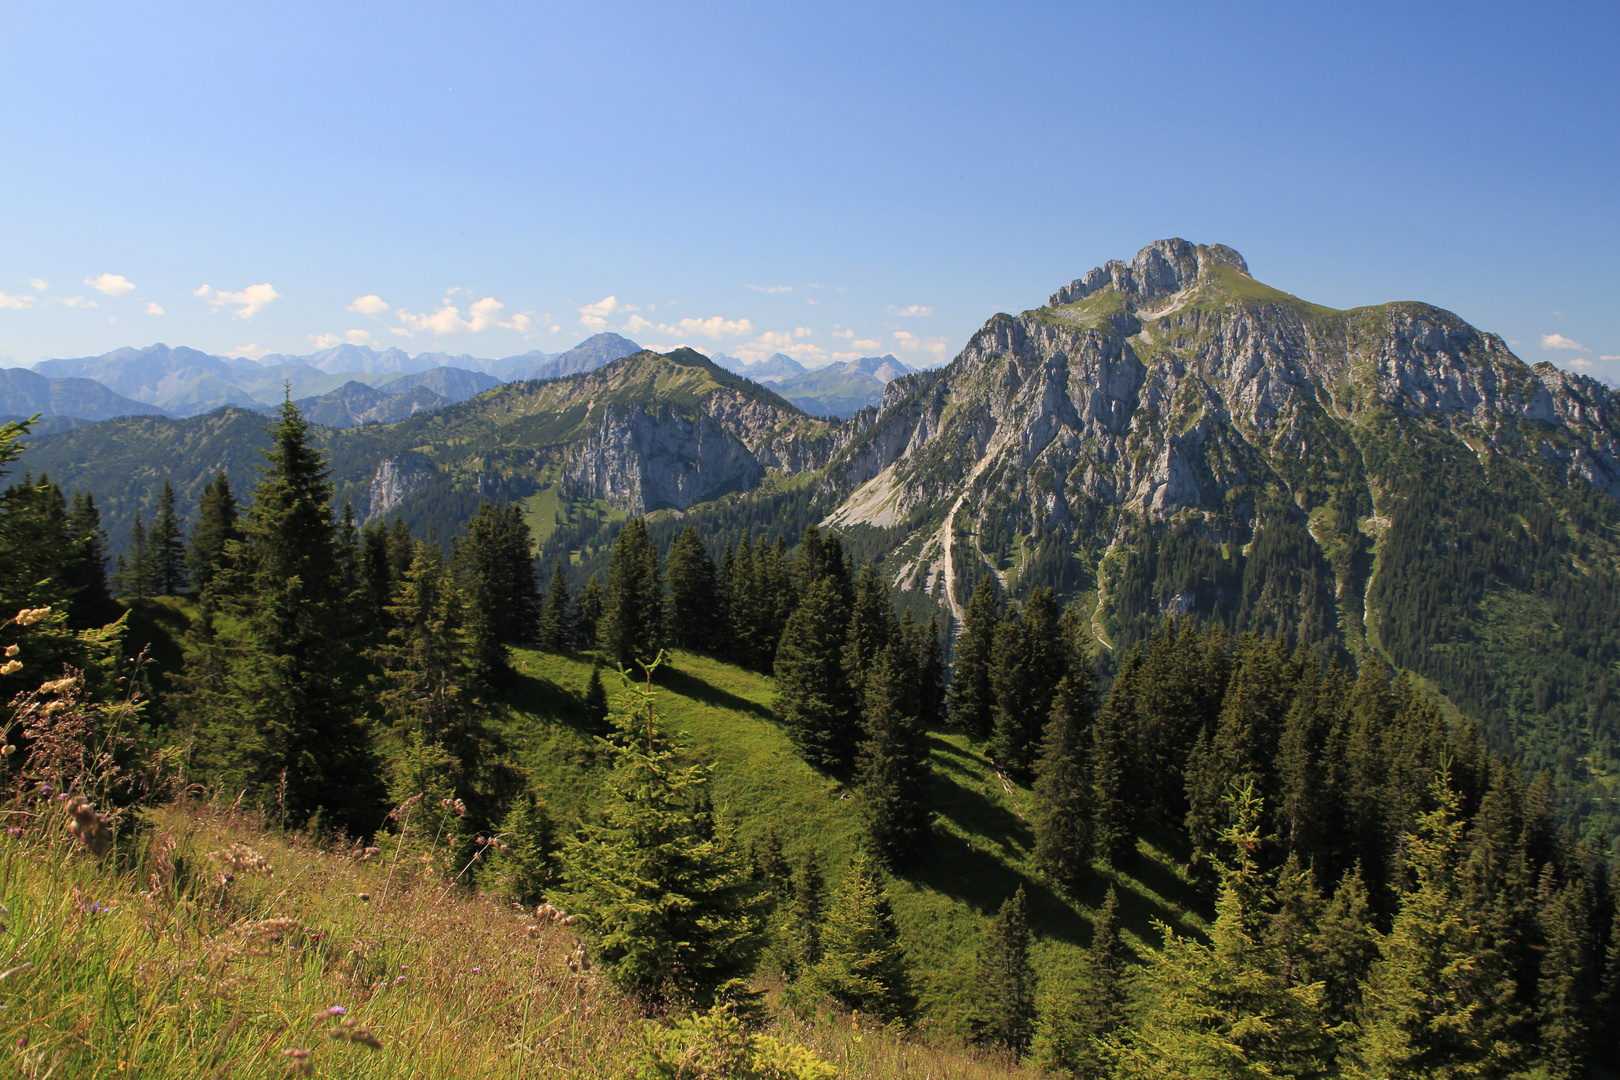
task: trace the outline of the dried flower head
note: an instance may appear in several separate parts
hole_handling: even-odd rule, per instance
[[[0,666],[0,675],[10,675],[22,669],[22,665],[20,661],[12,659]]]
[[[375,1049],[382,1049],[382,1043],[368,1028],[361,1026],[352,1018],[345,1018],[339,1027],[328,1029],[327,1035],[332,1039]]]
[[[441,800],[441,808],[451,811],[461,818],[465,818],[468,812],[467,808],[462,800],[458,798],[446,798]],[[479,842],[482,842],[482,838],[479,838]]]
[[[34,609],[23,609],[19,611],[14,620],[19,626],[27,626],[41,621],[51,613],[51,607],[47,606]]]
[[[113,833],[111,820],[95,811],[94,806],[82,796],[72,796],[63,807],[72,819],[67,826],[68,833],[76,838],[98,859],[106,856],[113,846]]]
[[[44,694],[59,694],[70,690],[77,682],[77,676],[70,675],[57,680],[49,681],[40,685],[40,692]]]
[[[423,797],[421,793],[412,796],[396,807],[388,815],[388,819],[394,821],[402,821]]]
[[[224,849],[206,853],[205,857],[222,866],[224,870],[222,876],[225,881],[233,880],[235,875],[245,875],[262,874],[266,876],[274,876],[274,870],[271,864],[259,853],[245,843],[237,842]]]
[[[314,1074],[314,1063],[311,1059],[312,1053],[308,1048],[290,1048],[282,1051],[283,1056],[289,1059],[288,1064],[287,1074],[294,1076],[308,1076]]]
[[[7,646],[4,653],[7,658],[15,657],[20,651],[20,646],[14,643]]]

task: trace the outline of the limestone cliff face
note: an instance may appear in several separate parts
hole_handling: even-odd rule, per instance
[[[725,372],[693,353],[675,363],[643,353],[566,384],[548,384],[548,407],[561,413],[583,406],[585,423],[564,448],[563,478],[570,495],[601,499],[637,514],[660,508],[680,509],[755,485],[770,468],[793,474],[822,467],[839,445],[828,424],[812,420],[773,394]],[[626,392],[645,385],[646,392]]]
[[[433,463],[420,454],[407,453],[391,457],[379,463],[362,504],[356,509],[361,523],[383,517],[424,487],[436,472]]]
[[[1413,302],[1340,312],[1313,305],[1253,281],[1241,256],[1229,248],[1168,240],[1145,247],[1129,264],[1114,261],[1059,290],[1046,308],[992,318],[952,363],[937,374],[894,381],[880,408],[851,422],[858,430],[830,465],[829,480],[852,492],[828,523],[891,526],[908,517],[944,511],[944,524],[913,543],[895,581],[935,585],[958,578],[965,561],[986,560],[1006,579],[1018,569],[985,550],[989,522],[1004,537],[1061,534],[1073,548],[1105,550],[1145,522],[1192,522],[1219,540],[1247,543],[1265,516],[1290,503],[1301,521],[1342,487],[1353,487],[1381,508],[1402,479],[1380,447],[1403,438],[1444,436],[1480,455],[1538,459],[1620,500],[1620,412],[1615,394],[1592,379],[1520,362],[1495,335],[1480,332],[1449,312]]]

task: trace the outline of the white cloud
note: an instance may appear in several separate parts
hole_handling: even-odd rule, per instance
[[[943,357],[948,347],[942,339],[935,338],[923,339],[905,331],[895,331],[892,335],[897,342],[900,350],[910,352],[923,352],[930,353],[937,357]]]
[[[552,324],[549,328],[549,332],[552,334],[556,334],[562,331],[560,325]]]
[[[109,273],[105,273],[95,278],[86,278],[83,283],[104,294],[116,297],[125,295],[134,290],[136,286],[123,276]]]
[[[161,306],[154,302],[147,302],[145,310],[148,315],[160,316],[165,315],[165,311]]]
[[[817,299],[806,297],[806,303],[811,306],[820,306],[820,301],[816,300]]]
[[[1585,346],[1558,333],[1543,335],[1539,346],[1545,350],[1589,351]]]
[[[790,293],[794,291],[792,286],[761,286],[750,284],[745,285],[745,287],[754,291],[767,294],[775,294]]]
[[[836,324],[832,332],[832,336],[839,338],[848,339],[854,338],[855,333],[852,329],[842,328]]]
[[[472,302],[464,318],[458,306],[448,303],[448,296],[440,309],[431,314],[414,314],[400,308],[396,315],[404,325],[404,330],[394,329],[395,333],[404,335],[429,329],[436,335],[467,332],[478,333],[492,326],[516,328],[512,322],[503,323],[498,321],[498,316],[504,305],[490,296]]]
[[[889,306],[887,310],[890,314],[907,317],[916,316],[929,316],[933,314],[934,309],[928,306],[916,305],[911,305],[906,307]]]
[[[1571,366],[1580,369],[1584,371],[1593,367],[1594,363],[1591,359],[1583,357],[1578,357],[1569,361]]]
[[[96,308],[99,303],[78,295],[70,297],[52,297],[50,301],[72,308]]]
[[[268,282],[249,286],[238,292],[217,291],[205,284],[192,292],[194,296],[206,299],[212,309],[217,311],[228,305],[235,305],[238,309],[231,313],[233,318],[248,319],[280,296]]]
[[[868,352],[875,350],[881,347],[881,341],[877,339],[857,339],[849,342],[850,347],[856,349],[864,350]]]
[[[616,312],[635,312],[640,310],[637,306],[620,304],[615,295],[610,295],[595,303],[585,305],[576,309],[580,314],[580,323],[595,332],[604,331],[607,326],[606,317]]]
[[[729,320],[719,316],[714,316],[707,319],[685,318],[673,324],[655,324],[639,315],[634,315],[620,328],[629,333],[642,333],[651,330],[676,338],[706,337],[715,341],[744,336],[754,331],[749,319]]]
[[[49,283],[40,278],[34,278],[29,280],[29,286],[37,292],[41,292],[49,288]]]
[[[522,312],[514,315],[510,320],[498,324],[502,327],[517,332],[527,339],[534,333],[534,325],[533,312]]]
[[[247,344],[236,347],[225,355],[235,358],[244,358],[258,360],[271,351],[255,344]]]
[[[342,335],[330,334],[312,335],[312,339],[318,349],[326,349],[344,343],[356,345],[362,345],[368,343],[371,339],[370,333],[362,329],[351,329]]]
[[[375,294],[369,294],[358,297],[349,304],[346,309],[351,312],[369,315],[375,315],[389,310],[389,305]]]
[[[1598,358],[1603,361],[1620,361],[1620,355],[1602,355]]]
[[[24,294],[20,295],[13,295],[0,293],[0,309],[15,310],[23,310],[29,308],[34,304],[36,297]]]

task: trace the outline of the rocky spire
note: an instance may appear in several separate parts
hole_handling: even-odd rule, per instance
[[[1128,265],[1120,260],[1112,260],[1050,296],[1049,307],[1072,303],[1111,285],[1124,295],[1145,300],[1170,295],[1196,283],[1212,265],[1226,265],[1248,275],[1247,263],[1238,252],[1223,245],[1193,245],[1179,237],[1154,242],[1140,250]]]

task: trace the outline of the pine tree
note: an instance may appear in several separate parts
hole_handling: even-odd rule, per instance
[[[1302,976],[1305,981],[1322,983],[1324,1012],[1328,1024],[1336,1026],[1352,1020],[1360,1013],[1362,987],[1379,951],[1379,937],[1374,924],[1374,914],[1359,865],[1354,865],[1344,876],[1322,914],[1309,950],[1309,958]]]
[[[1135,817],[1129,765],[1130,750],[1125,723],[1141,666],[1140,655],[1134,652],[1128,656],[1092,729],[1090,765],[1092,817],[1091,836],[1094,853],[1112,865],[1117,865],[1133,847]]]
[[[1078,970],[1069,981],[1042,985],[1033,1044],[1033,1059],[1042,1068],[1087,1080],[1101,1080],[1112,1072],[1106,1041],[1122,1024],[1126,1000],[1125,981],[1126,950],[1122,942],[1117,893],[1112,884],[1093,922],[1092,941]]]
[[[597,646],[605,605],[604,595],[596,575],[592,574],[575,599],[572,619],[576,648],[593,648]]]
[[[1035,836],[1035,859],[1064,889],[1073,891],[1091,862],[1092,792],[1086,757],[1092,710],[1090,670],[1082,665],[1058,684],[1050,717],[1043,738],[1033,791],[1032,823]]]
[[[558,653],[571,651],[574,642],[572,602],[567,583],[565,562],[562,556],[558,556],[553,569],[540,625],[539,642],[541,650]]]
[[[949,692],[951,717],[954,723],[979,740],[988,738],[993,728],[995,699],[991,678],[991,664],[999,618],[993,585],[989,574],[976,585],[965,615],[963,630],[956,644],[953,673]]]
[[[320,809],[331,812],[353,829],[369,831],[378,796],[370,738],[360,719],[360,702],[349,680],[356,648],[344,631],[342,597],[337,596],[332,491],[324,455],[315,446],[298,406],[287,400],[282,407],[260,483],[255,489],[245,531],[242,595],[236,598],[239,625],[227,651],[234,656],[228,694],[215,710],[207,739],[209,761],[233,784],[279,800],[286,820],[299,824]]]
[[[1071,647],[1060,628],[1060,619],[1054,595],[1051,589],[1036,589],[1021,613],[1010,613],[997,629],[992,650],[992,686],[995,697],[994,724],[989,753],[1015,779],[1023,783],[1031,777],[1041,735],[1050,714],[1056,686],[1071,666]]]
[[[227,565],[229,543],[242,540],[237,505],[224,470],[220,470],[214,479],[205,485],[199,504],[197,524],[192,531],[187,558],[187,566],[193,586],[201,593]]]
[[[679,1002],[707,1008],[716,998],[741,992],[754,966],[761,942],[761,901],[727,829],[715,820],[707,801],[712,765],[680,765],[681,749],[665,729],[648,672],[648,683],[623,694],[612,719],[615,731],[609,745],[613,762],[600,815],[565,844],[563,859],[567,890],[563,901],[592,933],[611,981],[652,1009]]]
[[[1139,1004],[1130,1029],[1115,1033],[1108,1051],[1118,1055],[1118,1078],[1319,1076],[1327,1074],[1332,1064],[1331,1039],[1320,1014],[1319,985],[1288,985],[1275,970],[1256,930],[1271,899],[1265,876],[1256,863],[1263,806],[1250,785],[1234,793],[1223,838],[1227,857],[1221,864],[1215,920],[1208,945],[1177,935],[1161,922],[1164,941],[1138,975]]]
[[[1356,1077],[1461,1077],[1500,1072],[1510,1064],[1513,1047],[1501,1037],[1507,1021],[1501,973],[1475,913],[1469,910],[1463,895],[1464,822],[1458,817],[1458,797],[1442,773],[1431,788],[1437,808],[1421,816],[1402,846],[1416,881],[1401,897],[1399,911],[1364,984],[1359,1036],[1354,1046],[1350,1072]]]
[[[1028,1049],[1035,1021],[1036,976],[1029,955],[1030,938],[1027,919],[1027,904],[1024,889],[1020,886],[1014,896],[1003,902],[989,930],[989,936],[977,959],[975,981],[978,998],[971,1026],[977,1041],[1004,1048],[1020,1057]]]
[[[592,666],[591,676],[582,701],[588,730],[594,733],[606,734],[609,729],[608,722],[611,712],[608,698],[601,676],[601,666],[599,662]]]
[[[165,479],[163,490],[160,496],[159,510],[154,520],[149,540],[153,572],[152,588],[155,593],[172,596],[186,586],[186,548],[180,520],[175,508],[175,494],[169,481]]]
[[[927,738],[915,716],[904,713],[905,676],[897,649],[889,644],[879,653],[866,680],[863,726],[864,738],[859,747],[855,784],[862,816],[875,853],[886,865],[895,866],[912,860],[920,854],[928,832],[927,788],[929,771]]]
[[[648,534],[645,518],[631,518],[621,529],[610,555],[607,597],[598,630],[600,644],[609,658],[622,666],[650,662],[665,645],[665,599],[657,550]]]
[[[361,581],[361,595],[357,600],[357,613],[364,622],[374,627],[381,627],[385,621],[385,609],[391,603],[394,584],[389,549],[388,528],[380,521],[372,520],[361,529],[360,577]]]
[[[821,931],[821,957],[805,978],[809,992],[825,995],[842,1006],[889,1020],[907,1020],[915,1007],[909,972],[884,887],[882,869],[867,852],[857,851],[831,901]]]
[[[873,564],[867,562],[855,584],[843,661],[846,677],[853,686],[861,685],[885,648],[895,641],[895,629],[888,589]]]
[[[793,881],[792,911],[794,969],[790,974],[808,971],[821,960],[821,927],[824,915],[825,883],[816,849],[812,847],[806,854],[805,860]]]
[[[540,600],[533,570],[530,532],[516,507],[501,509],[486,499],[464,526],[466,535],[452,542],[454,577],[465,602],[466,628],[470,646],[470,665],[475,676],[488,684],[502,681],[511,674],[510,647],[532,644],[538,632]]]
[[[921,634],[916,656],[917,675],[919,688],[918,696],[919,718],[925,729],[943,726],[947,720],[944,654],[937,614],[931,614],[927,627]]]
[[[778,716],[797,749],[810,763],[825,768],[841,768],[848,765],[854,755],[858,714],[856,701],[844,673],[842,657],[849,616],[847,603],[830,576],[816,580],[787,624],[775,659]]]
[[[1542,908],[1540,922],[1541,933],[1547,945],[1541,960],[1536,987],[1540,1058],[1549,1076],[1563,1080],[1586,1075],[1591,1050],[1593,989],[1596,983],[1589,906],[1584,882],[1578,880],[1565,883]]]
[[[154,585],[155,569],[147,530],[138,509],[131,527],[128,548],[128,557],[120,556],[114,584],[121,597],[131,599],[144,599],[152,595]]]
[[[91,494],[75,491],[68,516],[66,540],[67,544],[58,578],[63,591],[70,599],[69,628],[77,631],[104,626],[119,618],[120,610],[109,593],[107,577],[106,537],[101,528],[100,514]]]
[[[552,828],[543,804],[535,792],[527,789],[517,797],[501,823],[497,837],[500,847],[490,862],[489,871],[492,880],[503,895],[524,906],[533,906],[543,899],[551,883],[553,853]]]
[[[691,651],[709,653],[720,651],[723,644],[720,621],[716,618],[720,605],[720,587],[717,569],[694,528],[689,525],[670,547],[667,570],[670,597],[671,639],[676,646]]]

